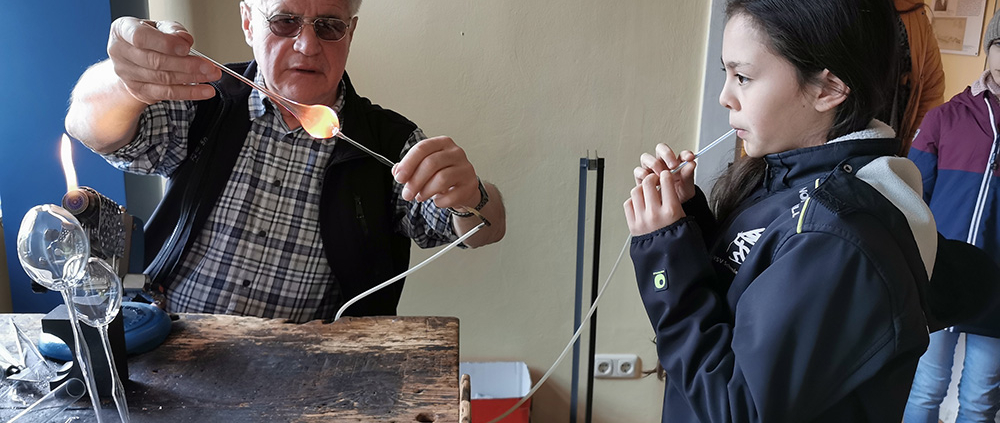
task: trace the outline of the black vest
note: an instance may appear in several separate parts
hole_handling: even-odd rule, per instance
[[[341,299],[330,295],[322,300],[324,305],[348,300],[370,288],[406,270],[409,263],[410,239],[394,232],[393,182],[389,167],[345,142],[339,142],[324,172],[320,204],[321,236],[326,257],[340,286]],[[165,285],[198,234],[203,230],[207,218],[228,181],[250,129],[248,101],[251,88],[224,73],[223,78],[213,84],[218,94],[211,99],[198,102],[196,116],[189,131],[189,157],[170,178],[163,198],[145,227],[147,273],[160,290],[170,290]],[[339,116],[344,134],[387,158],[398,158],[406,141],[417,126],[400,115],[373,104],[357,94],[345,72],[345,104]],[[402,280],[359,301],[344,312],[346,316],[395,315],[402,288]],[[250,62],[227,65],[252,80],[256,72],[256,63]],[[332,319],[332,315],[322,315],[315,319]]]

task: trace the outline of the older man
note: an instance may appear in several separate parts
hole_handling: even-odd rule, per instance
[[[416,125],[390,110],[380,108],[356,93],[345,70],[361,0],[248,0],[240,3],[243,32],[256,60],[228,66],[276,92],[301,103],[330,105],[340,116],[343,133],[385,157],[402,159],[391,169],[347,143],[310,138],[295,117],[261,93],[223,74],[206,60],[187,55],[194,39],[179,23],[120,18],[112,24],[107,59],[86,70],[74,90],[66,124],[68,132],[122,170],[168,176],[172,184],[147,227],[149,269],[155,285],[166,292],[170,311],[240,314],[300,321],[331,318],[341,303],[406,269],[411,239],[424,248],[450,242],[481,222],[469,209],[475,209],[493,224],[464,242],[473,247],[498,241],[505,233],[504,208],[496,187],[480,180],[463,150],[449,137],[426,138]],[[402,285],[378,292],[346,310],[349,315],[395,314]]]

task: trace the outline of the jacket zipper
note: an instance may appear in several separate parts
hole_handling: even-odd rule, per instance
[[[997,127],[992,107],[989,101],[989,95],[985,93],[984,98],[989,114],[990,121],[993,132],[993,141],[991,147],[989,160],[982,180],[973,215],[970,223],[970,227],[966,242],[972,245],[976,245],[978,235],[978,231],[981,223],[983,210],[985,208],[986,198],[988,194],[992,179],[992,175],[997,165],[996,160],[996,156],[998,145],[998,138]]]
[[[368,235],[368,231],[366,222],[360,197],[355,194],[356,212],[356,216],[362,229],[363,234],[366,236]]]

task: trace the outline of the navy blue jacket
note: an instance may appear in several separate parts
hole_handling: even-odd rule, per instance
[[[933,265],[936,236],[931,215],[919,196],[919,173],[909,160],[893,157],[899,142],[892,139],[855,139],[765,156],[768,166],[764,185],[720,226],[708,249],[698,221],[714,223],[709,213],[688,217],[653,233],[633,238],[631,250],[640,293],[656,335],[658,357],[667,374],[662,420],[668,422],[899,422],[918,360],[929,340],[920,294]],[[689,207],[685,210],[707,210],[707,206]],[[705,202],[703,195],[691,201]]]

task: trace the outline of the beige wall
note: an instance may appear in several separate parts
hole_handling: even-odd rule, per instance
[[[607,159],[601,274],[606,276],[628,235],[621,207],[633,182],[631,172],[640,154],[662,140],[689,150],[695,148],[710,2],[647,0],[612,2],[596,0],[390,1],[366,0],[362,9],[347,69],[361,94],[418,122],[429,136],[447,134],[464,147],[482,177],[495,183],[504,194],[508,212],[508,234],[502,243],[480,249],[453,252],[408,279],[399,312],[404,315],[452,315],[461,318],[461,356],[463,361],[511,360],[526,361],[535,380],[552,364],[572,333],[579,157],[596,152]],[[636,353],[650,370],[656,362],[651,329],[639,299],[628,255],[615,274],[599,312],[598,353]],[[223,60],[243,60],[250,57],[239,30],[236,0],[203,2],[150,0],[151,17],[177,19],[192,29],[199,50]],[[636,380],[597,380],[595,385],[594,422],[643,422],[659,420],[663,384],[654,377]],[[534,398],[533,421],[540,422],[568,421],[571,368],[568,359]],[[414,251],[414,263],[430,255],[429,251]]]
[[[972,84],[982,73],[985,69],[986,59],[986,52],[982,50],[982,38],[980,38],[980,52],[978,56],[969,56],[953,54],[942,54],[942,63],[946,80],[944,96],[944,100],[947,101],[955,95],[961,92],[968,86]],[[985,17],[981,34],[985,32],[985,28],[991,18],[996,7],[996,0],[987,0],[985,11]],[[931,4],[930,0],[925,3]]]
[[[239,0],[218,0],[206,1],[184,0],[148,0],[150,18],[158,20],[170,20],[182,23],[195,37],[195,49],[221,62],[233,62],[252,59],[252,52],[245,42],[240,27]]]

